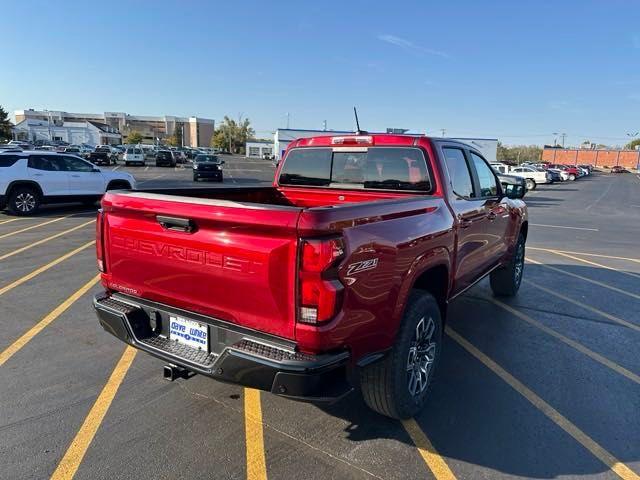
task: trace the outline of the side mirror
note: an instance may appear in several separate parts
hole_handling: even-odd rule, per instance
[[[524,178],[509,175],[505,175],[499,174],[498,177],[500,181],[504,195],[511,199],[522,199],[525,195],[527,190]]]
[[[95,167],[92,169],[92,173],[98,173],[102,171],[99,168]]]

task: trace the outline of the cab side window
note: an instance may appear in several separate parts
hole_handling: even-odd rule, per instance
[[[468,198],[473,196],[473,185],[470,172],[462,149],[457,148],[445,147],[443,148],[445,164],[450,177],[453,190],[459,196]]]
[[[46,171],[65,171],[66,169],[61,157],[57,157],[50,155],[30,155],[28,162],[28,168]]]
[[[492,197],[498,195],[497,183],[496,178],[492,170],[484,159],[472,152],[470,152],[471,158],[477,174],[480,189],[478,197]]]
[[[87,162],[75,157],[69,156],[64,156],[64,162],[66,166],[66,171],[81,172],[90,172],[93,170],[93,166]]]

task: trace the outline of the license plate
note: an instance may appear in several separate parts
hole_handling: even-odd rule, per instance
[[[208,351],[208,325],[179,317],[170,316],[170,339],[175,340],[180,343],[193,348]]]

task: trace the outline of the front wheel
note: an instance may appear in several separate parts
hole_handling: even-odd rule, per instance
[[[393,348],[384,359],[363,368],[360,373],[360,383],[364,400],[371,409],[383,415],[397,419],[411,418],[419,412],[425,404],[437,365],[439,360],[442,342],[442,324],[439,306],[434,297],[428,292],[421,290],[414,290],[411,294]]]
[[[491,272],[490,277],[490,283],[493,293],[497,296],[514,296],[519,289],[522,279],[524,269],[525,249],[525,240],[524,235],[520,232],[513,256],[508,264]]]
[[[570,181],[574,181],[576,180],[576,176],[574,174],[570,174],[568,180]]]
[[[22,216],[28,216],[36,213],[40,205],[40,197],[38,193],[34,188],[28,187],[18,187],[11,192],[8,202],[8,208],[12,214]]]

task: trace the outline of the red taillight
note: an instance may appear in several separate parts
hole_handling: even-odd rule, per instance
[[[97,214],[96,223],[96,249],[97,267],[100,272],[105,272],[104,263],[103,235],[103,219],[104,217],[102,209],[100,209]]]
[[[316,324],[328,321],[335,316],[341,301],[343,286],[338,279],[336,272],[331,270],[344,255],[344,244],[341,238],[332,238],[330,239],[309,239],[301,240],[301,254],[299,278],[299,302],[298,321],[311,324]]]

